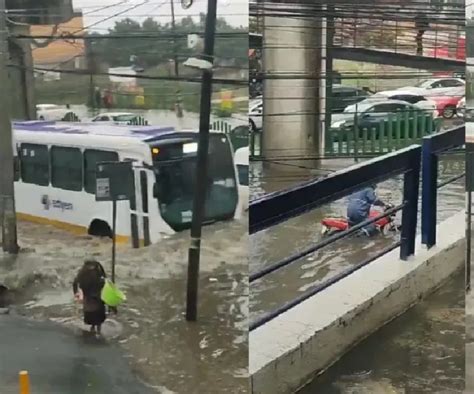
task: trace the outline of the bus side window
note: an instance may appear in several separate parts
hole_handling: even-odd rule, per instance
[[[83,175],[82,154],[79,148],[57,147],[55,146],[51,148],[51,183],[53,187],[59,188],[65,190],[78,191],[82,191],[83,183]]]
[[[85,150],[83,155],[84,161],[84,190],[88,193],[95,194],[96,190],[96,171],[97,163],[102,162],[115,161],[119,160],[117,153],[108,151],[95,150],[89,149],[91,150]]]
[[[249,166],[247,165],[237,165],[238,174],[239,178],[239,184],[243,186],[249,186]]]
[[[49,162],[49,153],[47,145],[31,144],[21,144],[21,177],[23,182],[26,183],[35,184],[41,186],[49,186],[49,171],[50,167]]]

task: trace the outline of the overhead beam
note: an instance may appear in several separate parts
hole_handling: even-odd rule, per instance
[[[417,69],[439,71],[455,71],[464,72],[466,65],[465,61],[461,60],[420,56],[387,51],[362,48],[347,47],[337,47],[332,50],[333,57],[339,59],[360,62],[372,63],[412,68]]]

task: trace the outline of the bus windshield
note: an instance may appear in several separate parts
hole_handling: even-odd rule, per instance
[[[154,189],[154,194],[158,201],[160,212],[163,218],[173,230],[178,231],[189,228],[191,224],[193,201],[196,182],[196,171],[198,134],[189,137],[186,142],[181,141],[177,142],[170,141],[152,144],[153,165],[156,178],[156,183]],[[209,154],[205,222],[213,222],[219,220],[230,219],[234,216],[238,201],[238,191],[231,147],[225,135],[211,133],[209,143]]]

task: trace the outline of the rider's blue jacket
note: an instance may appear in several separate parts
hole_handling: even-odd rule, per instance
[[[349,201],[347,209],[347,214],[348,218],[360,219],[367,218],[369,214],[371,206],[374,205],[382,206],[385,204],[377,198],[375,191],[373,187],[368,187],[354,193],[349,197]]]

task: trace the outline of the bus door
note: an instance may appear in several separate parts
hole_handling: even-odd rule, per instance
[[[132,244],[134,248],[138,248],[140,245],[140,240],[143,240],[144,246],[151,245],[150,234],[149,200],[148,195],[148,180],[147,171],[142,167],[134,167],[134,186],[135,192],[130,201],[131,217],[131,226]]]

